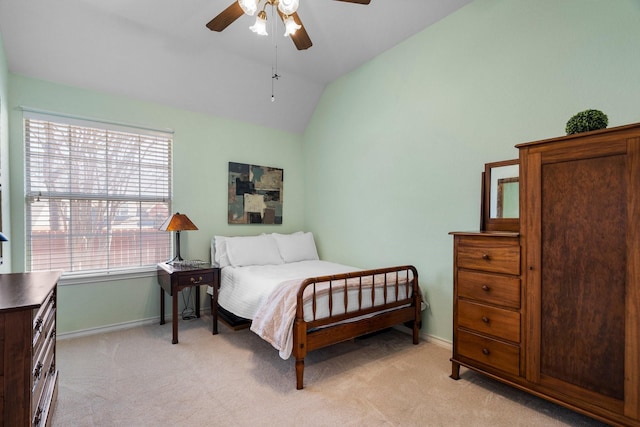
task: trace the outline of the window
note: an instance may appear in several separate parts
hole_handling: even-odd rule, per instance
[[[155,131],[36,113],[25,111],[24,121],[25,149],[26,225],[26,262],[28,271],[59,269],[69,272],[95,273],[151,265],[167,259],[170,253],[171,234],[157,230],[169,214],[171,206],[171,171],[172,133]]]

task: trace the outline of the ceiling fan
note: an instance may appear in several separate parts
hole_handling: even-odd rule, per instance
[[[206,25],[210,30],[220,32],[244,14],[253,16],[258,11],[256,23],[249,29],[261,35],[267,35],[266,30],[266,21],[267,17],[265,10],[267,5],[275,6],[279,15],[285,26],[285,36],[289,35],[298,50],[304,50],[311,47],[312,43],[296,11],[297,11],[299,0],[237,0],[209,22]],[[335,0],[339,1],[366,5],[370,3],[370,0]],[[265,1],[262,10],[258,12],[259,3]]]

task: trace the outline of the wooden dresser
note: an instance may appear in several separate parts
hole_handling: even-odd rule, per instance
[[[612,425],[640,427],[640,127],[639,123],[630,125],[528,143],[519,145],[519,232],[454,233],[454,335],[451,378],[457,379],[463,366]]]
[[[56,345],[56,307],[57,283],[61,275],[61,271],[0,274],[0,364],[0,425],[8,427],[50,425],[57,392]]]
[[[452,367],[452,378],[459,379],[460,364],[471,367],[475,367],[501,375],[519,376],[521,367],[521,342],[522,330],[520,268],[520,246],[518,234],[510,232],[464,233],[455,231],[454,236],[454,333]]]

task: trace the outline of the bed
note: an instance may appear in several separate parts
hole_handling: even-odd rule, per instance
[[[303,389],[304,362],[307,352],[401,324],[411,327],[413,344],[418,344],[423,302],[416,269],[410,265],[364,270],[319,259],[312,233],[299,232],[291,234],[276,233],[239,237],[214,236],[211,245],[212,262],[221,268],[220,289],[210,288],[213,323],[212,333],[217,333],[219,309],[249,324],[252,331],[270,343],[283,359],[295,357],[296,389]]]

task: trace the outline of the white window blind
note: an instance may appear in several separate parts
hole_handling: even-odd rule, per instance
[[[167,259],[170,254],[171,234],[157,230],[169,214],[171,207],[172,134],[103,123],[24,112],[26,211],[26,258],[28,271],[59,269],[69,272],[97,272],[151,265]]]

